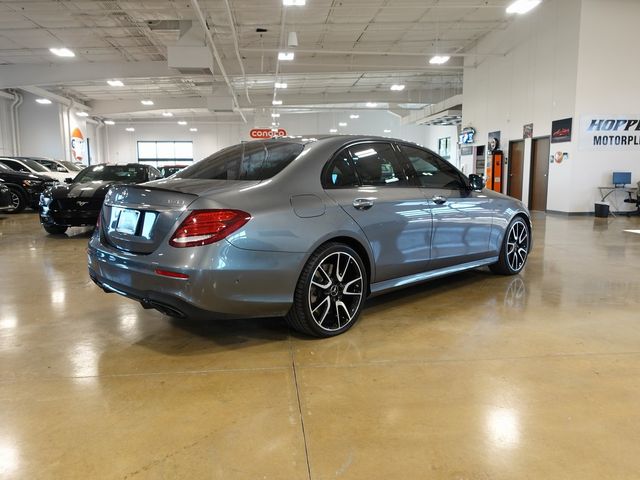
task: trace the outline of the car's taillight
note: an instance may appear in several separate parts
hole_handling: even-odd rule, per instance
[[[207,245],[223,239],[240,228],[248,222],[251,217],[248,213],[237,210],[193,210],[178,228],[169,242],[172,247],[187,247]]]

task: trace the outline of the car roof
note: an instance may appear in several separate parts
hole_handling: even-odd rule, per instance
[[[327,134],[315,135],[311,134],[309,135],[303,135],[276,137],[270,139],[256,140],[255,142],[276,142],[297,143],[305,145],[322,142],[322,143],[329,142],[338,144],[342,143],[346,145],[350,143],[365,141],[372,141],[391,142],[412,145],[425,149],[427,148],[416,143],[410,141],[389,137],[373,135],[355,134]],[[248,143],[254,143],[252,142],[245,142]]]

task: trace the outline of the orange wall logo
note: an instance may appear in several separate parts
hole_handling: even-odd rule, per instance
[[[84,159],[84,150],[85,152],[84,143],[84,138],[82,133],[79,128],[75,128],[72,132],[71,137],[71,147],[72,155],[74,160],[82,162]]]
[[[254,139],[260,139],[276,137],[283,137],[288,135],[285,129],[281,128],[276,131],[269,128],[255,128],[250,131],[250,137]]]

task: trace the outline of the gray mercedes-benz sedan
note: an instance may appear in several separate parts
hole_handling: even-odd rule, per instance
[[[135,185],[120,185],[110,188],[88,250],[89,275],[106,292],[116,292],[172,316],[210,319],[219,318],[284,316],[292,328],[321,338],[340,334],[350,328],[360,316],[366,297],[449,274],[486,265],[497,274],[517,274],[524,268],[531,245],[531,221],[526,207],[518,200],[485,189],[480,176],[466,176],[431,151],[414,144],[386,138],[362,136],[326,136],[314,138],[285,138],[248,142],[226,148],[166,179]]]

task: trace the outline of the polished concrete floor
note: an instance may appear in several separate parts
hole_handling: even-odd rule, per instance
[[[359,324],[338,339],[312,340],[290,333],[281,319],[194,323],[170,319],[116,295],[103,293],[89,281],[86,270],[87,231],[75,228],[63,237],[46,236],[32,212],[0,218],[0,478],[49,479],[334,479],[536,479],[640,479],[640,235],[623,230],[640,228],[640,218],[595,219],[590,217],[535,216],[535,248],[523,275],[499,278],[479,269],[369,301]]]

